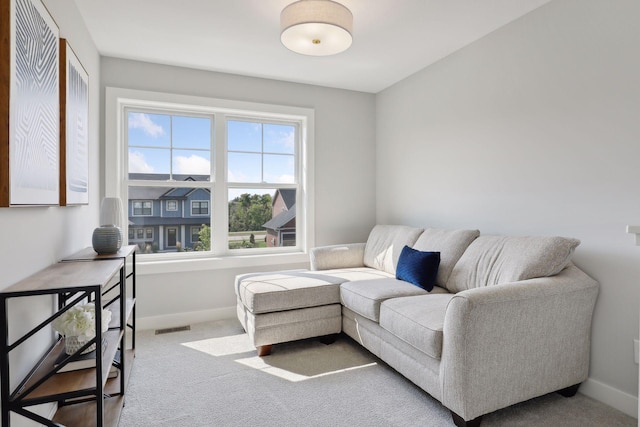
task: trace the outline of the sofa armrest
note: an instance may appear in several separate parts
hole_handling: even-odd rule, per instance
[[[364,266],[364,255],[365,243],[355,243],[353,244],[348,244],[327,246],[312,248],[310,252],[310,262],[311,270],[323,270],[339,268],[352,268]]]
[[[463,291],[455,295],[448,305],[444,320],[442,361],[440,375],[443,404],[466,420],[470,420],[482,415],[519,402],[580,383],[588,377],[592,315],[598,292],[598,283],[575,266],[571,264],[558,275]]]

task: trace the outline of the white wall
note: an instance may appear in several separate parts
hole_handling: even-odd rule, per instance
[[[638,0],[555,0],[377,95],[377,222],[431,226],[479,228],[484,234],[562,235],[580,238],[582,242],[573,260],[602,284],[593,322],[590,380],[580,389],[633,415],[637,413],[638,367],[633,360],[633,339],[637,337],[640,287],[640,250],[625,230],[626,225],[640,224],[639,169],[640,154],[640,27],[637,22],[640,6]]]
[[[103,57],[101,62],[102,96],[106,87],[113,87],[262,103],[311,108],[315,110],[315,245],[344,242],[364,241],[375,222],[375,96],[371,94],[197,70],[113,58]],[[137,313],[141,327],[164,327],[219,316],[233,316],[236,301],[233,289],[233,278],[240,273],[288,268],[303,268],[307,264],[298,264],[240,269],[227,269],[169,274],[142,274],[138,283]],[[101,151],[104,156],[104,139]]]
[[[0,242],[0,290],[44,268],[66,256],[91,244],[92,229],[97,226],[100,195],[100,178],[98,173],[99,107],[100,57],[72,0],[45,0],[44,2],[60,29],[60,36],[67,39],[90,76],[89,148],[90,166],[90,205],[74,207],[33,207],[0,209],[0,228],[2,235]],[[51,298],[28,298],[24,300],[11,300],[9,305],[10,321],[10,338],[14,339],[39,322],[52,309]],[[51,333],[45,332],[36,336],[16,350],[11,375],[14,387],[16,378],[27,373],[31,362],[38,359],[50,343]],[[27,425],[22,417],[15,425]]]

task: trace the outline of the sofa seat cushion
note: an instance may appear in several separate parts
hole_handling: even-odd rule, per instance
[[[364,265],[373,268],[395,275],[397,262],[401,252],[405,245],[412,247],[418,238],[423,233],[423,228],[415,228],[407,226],[395,225],[376,225],[371,231],[366,243],[364,251]]]
[[[336,276],[319,274],[305,270],[289,270],[270,273],[258,273],[237,276],[235,289],[239,300],[249,311],[255,314],[266,313],[340,303],[340,294],[339,285],[346,280]]]
[[[427,294],[427,291],[404,281],[393,278],[386,279],[364,280],[343,283],[340,287],[340,298],[343,305],[353,311],[373,321],[378,322],[380,314],[380,304],[387,299],[394,298]],[[431,293],[446,292],[443,288],[434,287]]]
[[[388,299],[381,304],[379,325],[384,329],[431,357],[440,360],[442,353],[444,319],[447,306],[454,294],[444,293]]]

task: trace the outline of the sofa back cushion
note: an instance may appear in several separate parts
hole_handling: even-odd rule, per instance
[[[427,228],[420,236],[412,248],[422,251],[440,252],[440,262],[436,282],[438,286],[445,287],[451,273],[454,267],[467,248],[480,234],[480,230],[450,230]]]
[[[529,279],[556,275],[566,267],[575,248],[579,245],[580,241],[576,239],[557,237],[515,237],[493,236],[480,236],[471,243],[453,269],[446,286],[449,291],[454,293],[469,289]]]
[[[366,243],[364,254],[364,265],[373,268],[395,275],[397,262],[401,252],[405,245],[412,247],[424,229],[398,225],[376,225],[372,230]]]

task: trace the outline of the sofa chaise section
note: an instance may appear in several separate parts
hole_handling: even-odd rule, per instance
[[[313,337],[334,335],[341,332],[340,283],[393,278],[395,273],[395,266],[401,250],[405,245],[413,245],[424,229],[405,226],[378,226],[373,230],[366,244],[348,245],[347,249],[335,248],[320,250],[323,254],[321,263],[322,271],[296,270],[241,275],[236,277],[235,288],[237,299],[237,315],[243,327],[256,347],[260,356],[270,355],[273,344]]]

